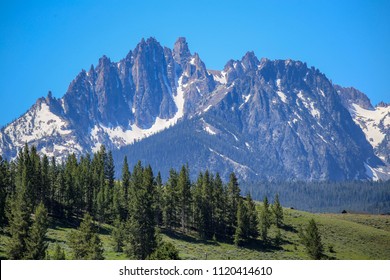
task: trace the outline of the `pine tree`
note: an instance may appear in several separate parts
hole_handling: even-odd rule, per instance
[[[6,223],[6,212],[5,210],[6,208],[7,188],[9,184],[8,171],[7,162],[2,159],[1,154],[0,156],[0,228],[2,229],[3,227]]]
[[[128,234],[127,239],[127,245],[125,249],[127,255],[139,259],[146,259],[155,249],[157,244],[156,243],[155,230],[156,224],[154,206],[154,200],[155,196],[154,191],[154,179],[152,170],[150,166],[143,169],[139,162],[140,173],[137,171],[133,172],[132,176],[140,176],[140,178],[134,178],[134,181],[141,183],[135,191],[134,199],[132,205],[130,218],[127,223],[127,230]]]
[[[29,161],[29,152],[27,144],[24,149],[20,151],[17,161],[16,188],[15,193],[9,197],[9,206],[6,210],[6,215],[8,219],[8,224],[7,231],[10,236],[10,238],[6,245],[6,251],[9,259],[24,259],[27,251],[27,245],[26,243],[31,222],[30,213],[31,213],[32,205],[31,197],[28,195],[33,195],[30,188],[30,182],[27,175],[33,173],[30,169],[31,165]]]
[[[179,174],[178,179],[177,185],[178,191],[178,197],[180,208],[179,210],[180,214],[180,218],[182,229],[185,233],[189,226],[190,222],[189,221],[190,217],[191,205],[191,183],[189,178],[189,174],[188,167],[183,165]]]
[[[274,203],[272,207],[272,209],[274,220],[275,225],[279,228],[283,225],[283,209],[280,203],[279,199],[279,195],[277,193],[275,196]]]
[[[128,207],[129,195],[130,181],[131,175],[129,171],[128,161],[127,160],[127,156],[125,156],[124,159],[122,170],[122,183],[121,188],[122,186],[122,192],[121,192],[123,196],[120,200],[119,198],[121,211],[120,213],[120,217],[122,221],[126,221],[128,218]]]
[[[64,260],[66,259],[65,252],[57,242],[54,249],[54,252],[52,258],[54,260]]]
[[[268,237],[268,231],[271,225],[271,214],[269,208],[268,198],[266,197],[264,197],[263,203],[261,208],[260,215],[259,223],[260,229],[260,233],[262,240],[266,242]]]
[[[315,260],[321,259],[321,258],[323,254],[323,245],[321,240],[321,236],[318,229],[316,222],[312,219],[311,219],[305,229],[306,230],[301,230],[299,233],[301,240],[301,241],[304,245],[308,254],[312,259],[317,259]]]
[[[177,227],[179,223],[178,210],[178,192],[177,187],[178,175],[175,170],[171,169],[169,173],[169,177],[167,182],[164,188],[164,192],[163,213],[163,224],[167,229],[171,229]]]
[[[173,243],[169,242],[162,242],[157,248],[154,252],[152,252],[150,256],[148,256],[147,260],[180,260],[179,253]]]
[[[30,215],[26,206],[26,203],[23,202],[21,198],[19,198],[20,194],[12,198],[11,199],[11,205],[10,210],[6,213],[8,218],[9,224],[7,231],[10,235],[10,239],[6,245],[6,249],[7,253],[9,259],[24,259],[26,250],[26,242],[31,221],[30,220]]]
[[[125,240],[125,225],[118,219],[114,221],[114,228],[111,235],[112,237],[112,246],[115,252],[123,252],[123,248]]]
[[[72,232],[69,237],[69,246],[73,251],[73,255],[74,259],[79,259],[99,260],[104,259],[103,254],[103,247],[100,239],[96,231],[96,229],[91,216],[87,213],[86,213],[81,224],[77,231]]]
[[[238,183],[237,176],[233,173],[231,173],[229,179],[227,190],[227,235],[231,236],[234,234],[236,226],[237,226],[237,217],[238,205],[240,197],[240,189]]]
[[[246,203],[241,200],[243,199],[240,199],[238,204],[237,215],[237,225],[235,230],[234,239],[234,243],[237,247],[248,241],[249,237],[249,232],[248,232],[250,225],[248,210]]]
[[[258,219],[258,214],[256,208],[256,206],[250,194],[248,194],[245,202],[247,206],[248,212],[249,225],[248,228],[248,236],[251,238],[255,239],[258,237],[259,233],[258,228],[259,224]]]
[[[156,221],[158,226],[162,226],[163,224],[163,216],[164,196],[164,190],[162,181],[161,174],[162,173],[158,172],[155,182],[156,186],[155,199],[155,203]]]
[[[39,196],[39,201],[43,202],[46,209],[47,209],[49,208],[50,188],[49,165],[49,160],[46,155],[44,155],[41,161],[41,172],[40,177],[41,175],[40,183],[41,181],[41,186]]]
[[[34,216],[34,221],[29,231],[28,237],[26,243],[27,250],[25,258],[35,260],[42,260],[46,258],[46,252],[48,244],[45,240],[46,235],[48,227],[48,214],[46,209],[42,201],[37,207]]]
[[[202,221],[201,219],[202,225],[201,229],[199,232],[201,237],[204,238],[208,239],[212,238],[214,233],[213,222],[213,209],[212,205],[213,201],[213,195],[212,182],[213,180],[208,170],[204,173],[202,188],[202,204],[201,211]]]
[[[214,180],[213,205],[213,212],[214,226],[215,230],[214,233],[217,238],[223,239],[225,238],[226,230],[226,193],[221,179],[219,173],[217,173]]]
[[[203,226],[204,228],[203,211],[203,201],[202,192],[203,180],[203,176],[202,172],[200,172],[197,178],[197,180],[192,191],[193,205],[193,224],[194,226],[197,230],[200,236],[204,231]]]

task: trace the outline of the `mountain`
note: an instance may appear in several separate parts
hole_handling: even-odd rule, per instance
[[[390,165],[390,105],[383,102],[381,102],[374,107],[366,95],[354,88],[346,88],[336,85],[335,88],[341,99],[344,106],[347,108],[356,124],[362,129],[368,142],[373,146],[375,154],[383,161]],[[381,167],[373,169],[372,167],[367,166],[368,172],[379,173],[387,173],[388,169]],[[383,178],[388,178],[388,176],[378,175]]]
[[[119,170],[125,153],[133,161],[142,160],[162,171],[188,163],[193,174],[208,168],[226,178],[231,171],[235,171],[241,178],[248,180],[332,180],[381,179],[390,174],[385,157],[379,158],[382,146],[374,147],[350,109],[351,99],[362,107],[371,105],[364,97],[332,84],[320,71],[299,61],[258,59],[253,52],[249,52],[240,60],[229,60],[222,71],[208,70],[197,53],[191,53],[185,38],[179,38],[172,49],[161,46],[153,37],[140,42],[126,57],[118,62],[112,62],[105,56],[101,57],[96,67],[92,66],[89,71],[82,70],[72,82],[64,96],[58,100],[49,93],[46,98],[41,98],[21,117],[0,130],[0,154],[7,158],[14,158],[19,148],[26,143],[36,145],[39,152],[55,157],[60,160],[70,153],[80,154],[97,151],[102,144],[112,150]]]

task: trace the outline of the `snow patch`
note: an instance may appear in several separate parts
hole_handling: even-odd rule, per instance
[[[225,160],[227,162],[232,165],[236,172],[240,174],[244,179],[248,177],[247,176],[248,172],[252,171],[248,166],[244,165],[241,164],[237,162],[222,154],[221,154],[210,148],[209,147],[209,151],[219,156]]]
[[[327,145],[328,143],[324,138],[323,136],[317,133],[317,135],[322,139],[323,143],[324,141]]]
[[[250,94],[246,95],[243,95],[244,102],[239,106],[239,110],[240,109],[248,102],[252,95]]]
[[[114,127],[108,127],[101,125],[97,125],[91,129],[91,138],[97,144],[91,149],[95,152],[100,148],[99,137],[108,137],[115,147],[119,148],[126,145],[133,144],[134,142],[150,136],[159,132],[176,124],[178,120],[182,118],[184,114],[184,104],[185,100],[184,95],[182,80],[183,76],[181,76],[178,81],[177,94],[173,96],[174,102],[178,110],[174,116],[170,119],[162,119],[157,117],[154,123],[150,128],[145,129],[139,128],[135,123],[127,131],[120,126]]]
[[[374,181],[378,181],[379,179],[379,178],[376,172],[375,168],[373,168],[369,165],[366,163],[364,163],[364,164],[366,171],[366,175],[371,179]]]
[[[287,98],[285,94],[281,91],[277,91],[276,93],[277,93],[279,97],[282,101],[283,103],[287,103]]]
[[[207,112],[212,106],[213,105],[208,105],[203,111],[203,112]]]
[[[213,75],[214,80],[222,84],[226,84],[227,82],[226,76],[226,72],[222,71],[218,74]]]
[[[368,142],[375,148],[384,140],[386,135],[381,129],[379,125],[382,123],[385,127],[390,126],[390,107],[377,107],[373,110],[368,110],[361,107],[357,104],[352,104],[352,107],[348,108],[356,124],[360,126],[364,133]]]

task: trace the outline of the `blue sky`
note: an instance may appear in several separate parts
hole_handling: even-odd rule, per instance
[[[62,97],[73,78],[83,69],[88,69],[104,54],[116,62],[124,57],[141,39],[153,36],[163,45],[171,48],[178,36],[186,37],[191,51],[198,53],[209,69],[221,69],[229,59],[239,59],[248,51],[254,51],[258,57],[301,60],[319,69],[336,83],[345,86],[354,86],[367,94],[374,104],[382,100],[390,103],[390,1],[308,1],[300,0],[280,1],[276,0],[260,1],[146,1],[97,1],[36,1],[0,0],[0,127],[21,115],[41,96],[46,96],[50,89],[55,97]]]

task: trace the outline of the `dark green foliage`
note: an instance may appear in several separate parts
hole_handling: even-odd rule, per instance
[[[258,214],[254,202],[249,194],[248,194],[245,200],[241,198],[239,201],[237,215],[237,224],[235,233],[234,238],[234,242],[236,246],[241,245],[247,243],[251,239],[256,239],[258,236],[258,220],[257,218]]]
[[[56,243],[53,255],[51,258],[51,259],[56,260],[65,260],[66,258],[65,252],[58,243]]]
[[[112,246],[115,252],[123,252],[123,248],[125,241],[125,224],[120,221],[119,219],[118,219],[114,221],[114,229],[113,229],[111,234],[112,236]]]
[[[163,215],[163,222],[164,226],[168,229],[176,228],[178,226],[179,222],[178,212],[179,198],[177,186],[178,176],[177,172],[175,170],[171,169],[169,173],[169,177],[167,182],[164,188],[163,196],[164,198],[162,211]]]
[[[22,259],[26,258],[27,247],[26,243],[31,223],[31,217],[33,200],[32,197],[34,197],[33,190],[31,188],[31,183],[28,174],[32,175],[30,158],[27,146],[20,153],[17,160],[17,176],[15,193],[10,195],[8,201],[9,205],[7,209],[8,226],[7,231],[10,235],[10,239],[6,245],[7,254],[9,259]]]
[[[354,212],[379,214],[386,213],[390,213],[390,180],[377,182],[367,181],[320,182],[316,181],[304,182],[297,182],[293,181],[285,182],[244,182],[240,185],[243,192],[245,193],[249,192],[255,200],[261,200],[264,196],[273,197],[277,194],[285,207],[293,207],[304,211],[315,212],[323,212],[341,213],[344,209],[349,213]]]
[[[180,260],[178,251],[172,242],[162,242],[157,248],[147,259],[150,260]]]
[[[227,202],[226,200],[227,206],[227,235],[233,235],[236,227],[237,225],[237,217],[238,205],[240,197],[240,189],[239,187],[237,178],[234,173],[231,173],[230,176],[227,188]]]
[[[86,213],[81,224],[77,231],[72,232],[69,237],[69,246],[73,251],[73,255],[74,259],[83,260],[99,260],[104,259],[103,254],[103,249],[101,241],[97,233],[96,228],[93,221],[91,216],[87,213]]]
[[[302,242],[306,248],[306,251],[310,257],[311,258],[316,260],[321,259],[321,258],[323,254],[323,245],[321,240],[321,236],[318,229],[316,222],[312,219],[311,219],[305,229],[301,230],[299,233]]]
[[[80,230],[72,234],[69,243],[75,259],[102,259],[102,247],[93,220],[114,225],[111,235],[112,245],[116,252],[125,251],[128,256],[136,259],[157,258],[176,258],[173,248],[169,245],[156,240],[156,230],[159,225],[168,231],[180,231],[191,236],[197,233],[201,239],[233,242],[241,247],[259,236],[268,243],[271,223],[286,230],[283,226],[283,210],[279,201],[279,195],[275,193],[274,203],[271,208],[266,197],[258,212],[250,194],[245,199],[240,196],[240,188],[236,177],[233,172],[227,185],[223,183],[218,173],[214,175],[208,170],[198,176],[194,182],[190,180],[188,165],[181,167],[180,171],[170,170],[168,180],[164,183],[159,172],[155,180],[151,166],[144,168],[140,162],[134,166],[133,173],[129,172],[127,158],[124,159],[121,180],[114,181],[114,168],[112,154],[103,147],[92,156],[87,155],[78,159],[72,154],[62,164],[56,163],[53,157],[50,161],[45,157],[40,158],[34,148],[21,150],[16,161],[10,163],[0,159],[0,213],[1,225],[8,224],[7,231],[10,237],[5,249],[10,259],[43,259],[45,252],[45,219],[38,219],[37,206],[41,202],[48,211],[47,215],[53,216],[55,220],[73,222],[78,219],[85,213],[89,214],[80,226]],[[273,243],[276,247],[282,244],[280,229],[276,228]],[[389,182],[371,184],[376,187],[381,188],[388,186]],[[279,194],[285,201],[285,193],[294,193],[292,189],[287,189]],[[310,193],[309,186],[305,185],[306,193]],[[272,191],[263,189],[265,196]],[[383,200],[389,200],[385,194]]]
[[[28,237],[26,243],[27,250],[25,258],[35,260],[42,260],[46,258],[47,243],[45,240],[46,235],[49,223],[48,220],[48,214],[46,209],[42,201],[37,207],[34,216],[34,220],[32,225],[29,231]]]
[[[10,181],[10,176],[8,162],[3,160],[0,154],[0,228],[4,228],[3,227],[6,223],[6,214],[5,214],[7,194],[8,193],[7,188],[9,187]]]
[[[190,221],[191,201],[191,183],[189,178],[189,174],[188,167],[183,165],[179,174],[178,179],[177,185],[178,191],[179,213],[180,217],[180,221],[182,228],[183,231],[186,232],[190,225]]]
[[[155,250],[156,246],[155,230],[156,224],[154,206],[155,190],[153,173],[150,166],[143,168],[140,162],[135,167],[132,175],[134,184],[134,190],[135,194],[130,209],[130,217],[127,223],[126,229],[127,235],[127,245],[125,251],[128,256],[138,259],[145,259]]]
[[[275,246],[279,246],[281,245],[283,240],[280,229],[278,228],[276,232],[275,241],[274,239]]]
[[[119,201],[119,214],[120,220],[125,221],[128,219],[128,207],[129,195],[130,181],[131,175],[129,171],[129,167],[128,165],[127,158],[125,155],[122,170],[122,176],[121,189],[120,189],[118,201]]]
[[[274,219],[274,223],[279,229],[283,224],[283,209],[280,203],[279,198],[279,194],[276,194],[275,197],[274,202],[272,206],[273,217]]]
[[[22,190],[10,198],[10,207],[7,212],[7,216],[9,223],[7,231],[11,237],[6,245],[6,249],[7,253],[9,259],[24,259],[27,251],[27,246],[26,242],[28,235],[28,233],[31,222],[29,210],[25,202],[26,192]]]
[[[261,207],[260,214],[259,223],[260,231],[260,235],[263,241],[267,241],[268,237],[268,231],[271,225],[271,213],[269,207],[268,198],[266,197],[264,197],[263,203]]]
[[[248,232],[250,225],[248,210],[247,206],[245,202],[241,200],[239,200],[237,214],[237,223],[236,230],[234,236],[234,242],[236,246],[242,245],[244,243],[249,239],[249,232]]]
[[[226,219],[227,221],[226,212],[227,208],[226,201],[226,192],[222,181],[220,177],[219,173],[217,173],[213,182],[213,220],[214,236],[218,239],[222,240],[226,238]]]
[[[246,197],[245,203],[247,208],[248,214],[248,222],[249,220],[248,229],[248,237],[254,239],[258,238],[259,233],[258,228],[259,224],[258,219],[258,213],[256,209],[256,206],[250,194],[249,193]]]

